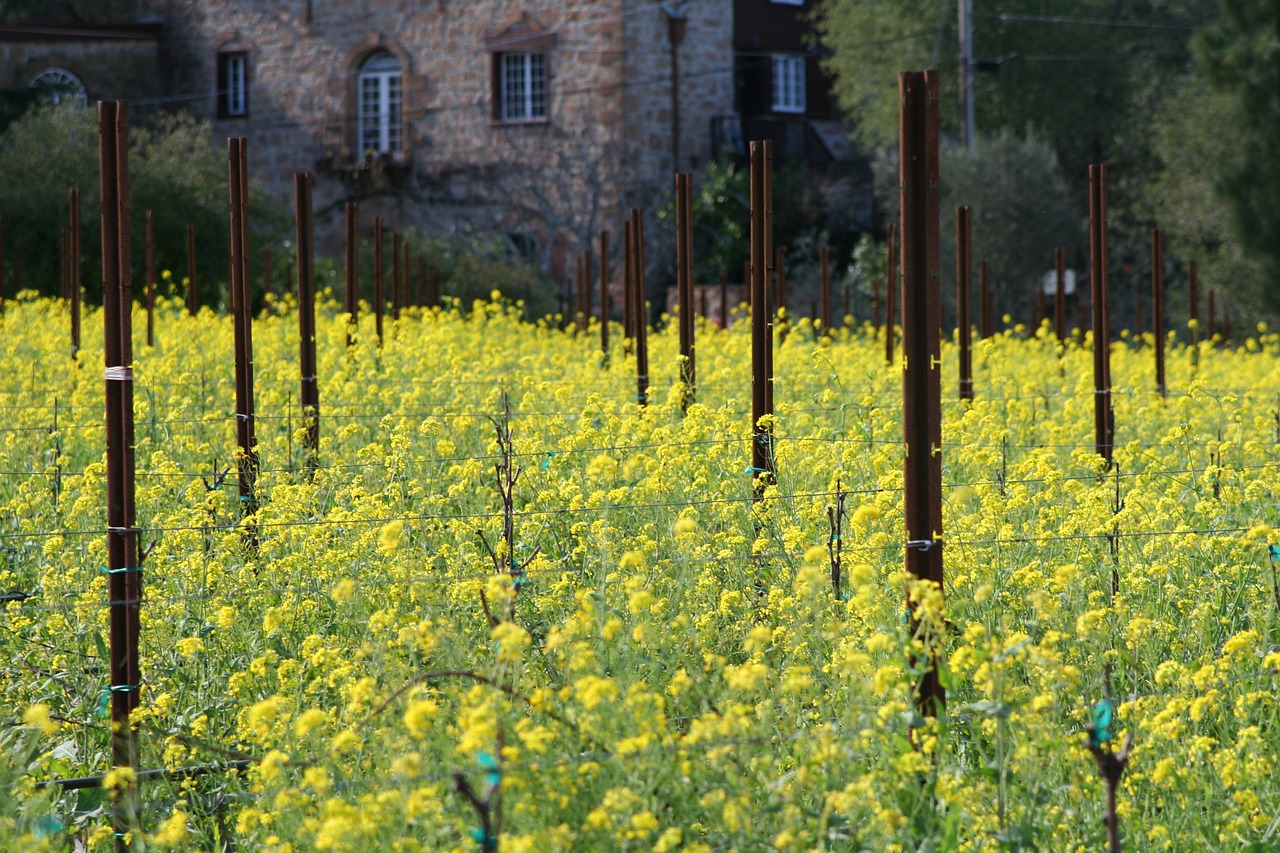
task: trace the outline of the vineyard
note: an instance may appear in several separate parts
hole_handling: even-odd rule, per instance
[[[100,311],[86,310],[81,357],[67,360],[65,301],[28,299],[6,304],[2,496],[3,686],[13,715],[4,731],[0,836],[6,849],[66,849],[72,836],[96,850],[110,846],[109,797],[132,784],[141,794],[131,843],[150,849],[370,850],[1097,849],[1104,843],[1104,786],[1087,745],[1134,738],[1116,809],[1131,849],[1276,849],[1277,579],[1269,548],[1275,518],[1280,337],[1263,330],[1237,347],[1172,345],[1165,398],[1156,392],[1150,335],[1114,345],[1115,464],[1106,472],[1092,442],[1093,391],[1089,342],[1018,327],[973,344],[973,400],[942,399],[946,594],[917,584],[912,602],[926,632],[904,619],[901,373],[870,324],[822,333],[804,318],[776,334],[775,483],[754,501],[748,323],[698,323],[698,401],[683,411],[676,324],[650,335],[650,403],[641,408],[621,344],[604,360],[597,331],[525,323],[503,302],[402,312],[379,345],[367,309],[350,350],[342,306],[321,296],[317,332],[321,443],[313,474],[305,463],[295,303],[287,297],[255,320],[260,501],[249,544],[237,492],[231,319],[160,300],[154,346],[134,351],[138,517],[144,544],[138,770],[109,772],[106,533]],[[917,716],[912,699],[922,645],[939,648],[948,706],[936,719]],[[943,376],[955,376],[957,346],[943,342]],[[103,776],[102,787],[42,783]]]
[[[1090,167],[1091,332],[1065,334],[1061,254],[1054,323],[997,329],[985,287],[977,340],[970,321],[968,208],[957,212],[959,331],[939,336],[936,71],[903,73],[901,243],[891,237],[885,325],[845,317],[830,324],[789,313],[770,237],[770,145],[752,143],[749,301],[711,320],[688,310],[647,323],[644,215],[634,208],[622,234],[623,324],[594,320],[589,253],[580,260],[576,312],[528,323],[524,306],[497,293],[474,303],[408,286],[409,250],[393,240],[396,273],[384,291],[380,221],[373,303],[357,300],[358,210],[347,205],[347,287],[314,294],[310,176],[297,174],[298,297],[274,295],[252,316],[245,140],[229,140],[231,316],[146,288],[135,302],[131,286],[126,104],[99,104],[104,306],[82,305],[75,263],[62,264],[67,297],[2,300],[6,371],[0,383],[0,643],[8,716],[0,730],[0,847],[25,850],[499,851],[598,850],[1279,850],[1277,680],[1280,675],[1280,511],[1270,477],[1280,466],[1280,337],[1260,324],[1241,342],[1203,334],[1194,316],[1167,333],[1161,237],[1153,233],[1153,331],[1109,337],[1105,166]],[[676,179],[678,304],[693,307],[690,178]],[[68,257],[80,257],[79,190],[72,190]],[[822,316],[831,316],[824,252]]]

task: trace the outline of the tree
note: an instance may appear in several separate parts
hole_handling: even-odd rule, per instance
[[[957,144],[945,144],[940,149],[941,200],[940,205],[941,268],[944,281],[954,282],[955,258],[955,206],[971,205],[975,274],[978,258],[990,260],[998,311],[1007,311],[1020,318],[1028,315],[1043,273],[1052,267],[1055,246],[1079,246],[1083,227],[1051,145],[1034,135],[1018,136],[1005,130],[992,136],[978,136],[972,156]],[[896,217],[898,206],[898,160],[896,150],[879,158],[875,165],[877,195],[888,213]],[[944,285],[943,293],[948,312],[954,311],[955,289]]]
[[[1167,241],[1166,257],[1198,260],[1202,288],[1230,289],[1232,301],[1247,314],[1276,313],[1275,298],[1267,299],[1270,288],[1259,287],[1264,278],[1259,263],[1247,254],[1233,222],[1231,204],[1220,178],[1224,166],[1236,160],[1237,138],[1220,130],[1237,124],[1237,104],[1233,94],[1213,89],[1201,74],[1189,74],[1173,88],[1174,94],[1152,118],[1153,165],[1140,187],[1139,213],[1164,229]],[[1183,287],[1173,293],[1185,293]]]
[[[61,228],[68,223],[67,191],[74,186],[81,189],[82,275],[88,299],[100,298],[101,268],[99,209],[98,131],[96,112],[65,104],[32,110],[0,136],[0,213],[4,218],[6,282],[12,282],[19,250],[23,257],[24,286],[49,294],[57,294]],[[178,280],[185,274],[186,225],[194,224],[197,234],[197,280],[201,304],[225,302],[228,261],[229,204],[227,156],[211,143],[210,126],[181,115],[163,117],[152,127],[134,126],[130,133],[131,224],[135,291],[140,290],[145,268],[145,210],[152,210],[158,272],[170,267]],[[287,218],[255,187],[251,186],[250,213],[252,249],[280,244],[286,235]]]
[[[1216,109],[1216,123],[1203,131],[1222,135],[1223,144],[1215,151],[1218,179],[1217,187],[1227,201],[1234,230],[1246,255],[1259,264],[1265,281],[1263,291],[1271,310],[1280,310],[1280,154],[1275,147],[1280,135],[1280,111],[1277,99],[1280,92],[1280,65],[1276,61],[1276,44],[1280,37],[1280,1],[1222,0],[1219,20],[1199,33],[1193,43],[1198,61],[1221,100],[1206,101]]]
[[[1185,70],[1191,61],[1187,41],[1195,27],[1212,18],[1215,0],[1076,0],[1065,15],[1046,15],[1041,0],[1002,0],[996,12],[982,0],[974,0],[975,109],[977,130],[990,134],[1006,128],[1020,133],[1029,126],[1055,147],[1068,175],[1082,174],[1088,162],[1118,162],[1142,154],[1141,122],[1163,90],[1169,73]],[[897,72],[930,67],[939,68],[942,76],[942,121],[944,133],[956,134],[959,130],[956,7],[950,0],[827,0],[815,14],[821,39],[828,52],[827,67],[836,76],[835,92],[866,143],[884,146],[897,138]]]

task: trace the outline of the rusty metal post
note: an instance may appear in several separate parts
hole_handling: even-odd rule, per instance
[[[383,341],[384,288],[383,273],[384,252],[383,247],[384,238],[383,227],[383,220],[380,216],[374,218],[374,295],[375,327],[378,346],[381,348]]]
[[[968,205],[956,208],[957,244],[956,269],[957,293],[957,317],[959,352],[959,398],[963,400],[973,400],[971,338],[971,292],[972,252],[971,209]]]
[[[112,766],[136,767],[138,755],[137,733],[130,718],[138,706],[140,686],[139,649],[141,586],[141,561],[136,524],[131,312],[132,304],[129,217],[128,141],[128,106],[126,102],[99,102],[100,175],[104,301],[104,339],[106,392],[108,579],[110,638],[110,683]],[[137,829],[138,799],[136,789],[127,788],[114,792],[112,814],[115,850],[119,853],[132,847],[127,834]]]
[[[1055,247],[1055,329],[1059,342],[1064,342],[1066,337],[1066,320],[1065,263],[1065,247]]]
[[[196,271],[195,229],[193,224],[188,224],[186,228],[186,238],[187,282],[186,303],[187,311],[190,316],[195,316],[198,311],[197,280]]]
[[[763,321],[766,325],[767,346],[764,351],[767,375],[764,387],[766,411],[771,415],[774,411],[774,346],[778,304],[777,299],[776,282],[772,277],[774,270],[775,251],[773,230],[774,214],[773,189],[773,141],[765,138],[761,142],[763,161],[762,167],[763,217],[763,255],[759,264],[765,278],[761,304]],[[773,432],[770,426],[769,442],[770,457],[773,457]],[[776,472],[770,462],[770,478],[776,478]],[[770,286],[772,280],[775,286]]]
[[[941,384],[939,331],[941,324],[939,238],[938,131],[938,75],[936,71],[900,73],[901,112],[900,125],[902,280],[904,481],[905,567],[908,577],[944,586],[941,498]],[[931,717],[943,711],[946,693],[939,679],[935,651],[929,651],[924,662],[924,672],[916,688],[917,712]],[[916,624],[919,620],[909,593],[907,607]]]
[[[633,321],[635,325],[635,346],[637,377],[637,402],[642,406],[647,405],[649,379],[648,374],[646,293],[645,289],[644,260],[643,212],[638,208],[631,208],[632,235]]]
[[[1155,359],[1157,388],[1161,396],[1167,396],[1165,353],[1165,285],[1162,229],[1157,228],[1152,231],[1152,246],[1153,330],[1155,337]]]
[[[155,278],[153,216],[151,210],[147,210],[145,214],[145,232],[146,240],[145,269],[146,279],[145,284],[147,321],[146,334],[147,347],[154,347],[154,314],[155,292]]]
[[[609,232],[602,229],[599,236],[600,244],[600,274],[599,278],[600,294],[600,342],[603,359],[607,359],[609,352],[610,295],[609,290]]]
[[[256,483],[258,468],[255,428],[251,292],[249,282],[247,159],[246,139],[242,137],[228,139],[230,190],[230,247],[231,295],[235,340],[236,410],[238,452],[237,463],[242,520],[249,520],[257,510]],[[257,546],[256,530],[249,524],[246,528],[246,542],[251,548]]]
[[[749,277],[751,297],[752,383],[752,450],[751,475],[755,484],[754,497],[757,502],[763,498],[763,488],[777,479],[774,464],[772,414],[768,392],[772,379],[768,354],[772,347],[771,326],[767,308],[768,273],[766,248],[769,244],[766,191],[769,155],[765,141],[753,141],[750,145],[750,194]]]
[[[295,173],[296,248],[298,309],[300,341],[300,402],[306,430],[306,462],[309,478],[313,478],[318,464],[319,428],[319,403],[316,349],[314,260],[314,228],[312,195],[313,179],[311,173]]]
[[[1107,258],[1106,241],[1106,165],[1095,164],[1089,167],[1089,194],[1091,286],[1095,407],[1095,450],[1109,469],[1112,457],[1111,411],[1109,372],[1109,338],[1106,307],[1107,298],[1106,275]]]
[[[348,325],[346,344],[349,349],[353,346],[358,329],[359,299],[359,271],[358,266],[359,216],[358,203],[354,201],[347,201],[344,206],[345,240],[345,309],[348,316]]]
[[[687,173],[675,175],[676,257],[677,297],[679,306],[679,337],[680,377],[685,386],[685,392],[681,404],[682,412],[696,399],[695,336],[693,293],[692,228],[692,175]]]

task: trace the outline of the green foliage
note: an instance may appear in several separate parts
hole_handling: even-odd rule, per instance
[[[694,223],[694,245],[695,279],[699,282],[718,282],[721,272],[727,272],[732,280],[736,280],[746,258],[747,244],[747,226],[750,214],[749,175],[746,170],[739,171],[731,160],[712,160],[693,180],[692,212]],[[673,236],[675,228],[674,195],[668,191],[654,215],[659,228]]]
[[[1219,20],[1199,33],[1194,41],[1197,59],[1210,82],[1232,104],[1216,103],[1222,123],[1205,129],[1210,135],[1230,128],[1225,149],[1218,152],[1219,188],[1228,201],[1236,233],[1247,255],[1259,264],[1267,281],[1264,289],[1272,309],[1280,309],[1280,294],[1275,286],[1280,283],[1280,157],[1274,145],[1280,134],[1280,114],[1275,101],[1280,88],[1280,65],[1276,63],[1277,23],[1280,18],[1280,1],[1222,0]]]
[[[1074,174],[1089,162],[1114,161],[1140,145],[1141,118],[1162,89],[1169,73],[1185,69],[1191,60],[1185,43],[1192,27],[1211,17],[1214,0],[1147,0],[1117,3],[1112,0],[1082,0],[1062,6],[1061,14],[1046,14],[1047,5],[1039,0],[1005,0],[996,14],[980,2],[974,4],[974,59],[981,62],[974,79],[976,127],[985,133],[1031,126],[1056,148],[1068,174]],[[956,3],[939,0],[828,0],[815,15],[822,41],[831,51],[826,67],[836,75],[835,92],[867,143],[886,144],[897,137],[898,98],[897,73],[933,67],[941,70],[941,119],[944,133],[959,132]]]
[[[1262,272],[1257,261],[1247,255],[1233,223],[1231,204],[1219,180],[1224,165],[1233,162],[1237,148],[1236,136],[1219,132],[1237,121],[1236,100],[1231,94],[1211,89],[1203,77],[1189,74],[1177,87],[1174,93],[1152,119],[1152,146],[1156,161],[1151,173],[1141,184],[1141,210],[1166,231],[1166,256],[1198,260],[1202,290],[1209,288],[1230,289],[1232,300],[1249,314],[1274,313],[1278,307],[1274,298],[1268,299],[1269,289],[1261,286]],[[1170,309],[1185,317],[1186,313],[1182,300],[1185,288],[1172,289]]]
[[[971,205],[974,273],[981,258],[990,261],[998,306],[1022,317],[1034,302],[1041,275],[1052,266],[1055,246],[1078,246],[1082,238],[1082,223],[1077,214],[1053,148],[1045,140],[1034,135],[1020,136],[1004,131],[992,136],[979,136],[971,156],[960,145],[943,145],[940,151],[941,193],[940,238],[942,280],[954,282],[955,258],[955,207],[964,204]],[[898,160],[896,150],[879,157],[875,165],[877,196],[888,215],[898,216]],[[955,288],[943,286],[944,303],[949,312],[954,309]]]
[[[95,112],[66,104],[30,111],[0,136],[0,213],[4,219],[6,289],[11,296],[20,252],[23,269],[22,286],[48,295],[59,292],[60,231],[68,222],[68,189],[81,188],[82,280],[88,299],[100,299],[101,275],[98,131]],[[145,279],[145,211],[152,210],[157,275],[169,268],[179,280],[186,269],[186,226],[195,225],[199,297],[202,305],[226,302],[229,220],[226,158],[210,142],[210,127],[185,116],[163,116],[154,126],[130,128],[130,169],[134,287],[140,293]],[[265,247],[279,245],[287,229],[284,213],[267,201],[260,188],[250,186],[251,259]]]
[[[556,308],[555,287],[530,264],[516,257],[507,244],[497,238],[464,228],[449,234],[422,234],[411,229],[401,236],[410,247],[411,258],[409,302],[417,304],[418,258],[422,255],[424,278],[432,268],[437,274],[442,299],[455,296],[467,310],[476,299],[487,301],[494,290],[510,301],[523,301],[525,317],[535,320],[553,313]],[[364,236],[359,243],[359,296],[372,304],[375,284],[375,249],[373,236]],[[316,264],[316,284],[318,291],[328,287],[341,299],[345,291],[345,271],[341,260],[319,258]],[[391,303],[393,270],[392,237],[389,231],[384,237],[384,294],[387,304]]]

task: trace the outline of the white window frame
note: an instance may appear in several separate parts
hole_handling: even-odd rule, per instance
[[[403,152],[403,80],[400,61],[386,51],[369,56],[361,66],[357,76],[357,144],[359,156],[363,157],[367,152],[397,154]]]
[[[248,114],[247,53],[225,53],[221,58],[224,63],[224,69],[226,88],[222,94],[223,98],[224,114],[228,117],[242,117]]]
[[[31,88],[51,87],[46,96],[47,102],[53,105],[59,105],[64,98],[68,98],[81,108],[87,108],[87,94],[84,84],[75,74],[64,68],[54,66],[43,69],[32,77],[29,83]],[[66,92],[60,91],[54,86],[68,86],[74,88],[74,92]]]
[[[497,71],[498,75],[497,94],[499,99],[498,120],[502,122],[542,122],[548,119],[549,105],[547,58],[544,52],[504,52],[498,54]]]
[[[802,114],[806,111],[805,74],[806,57],[802,54],[772,54],[772,111],[781,113]]]

